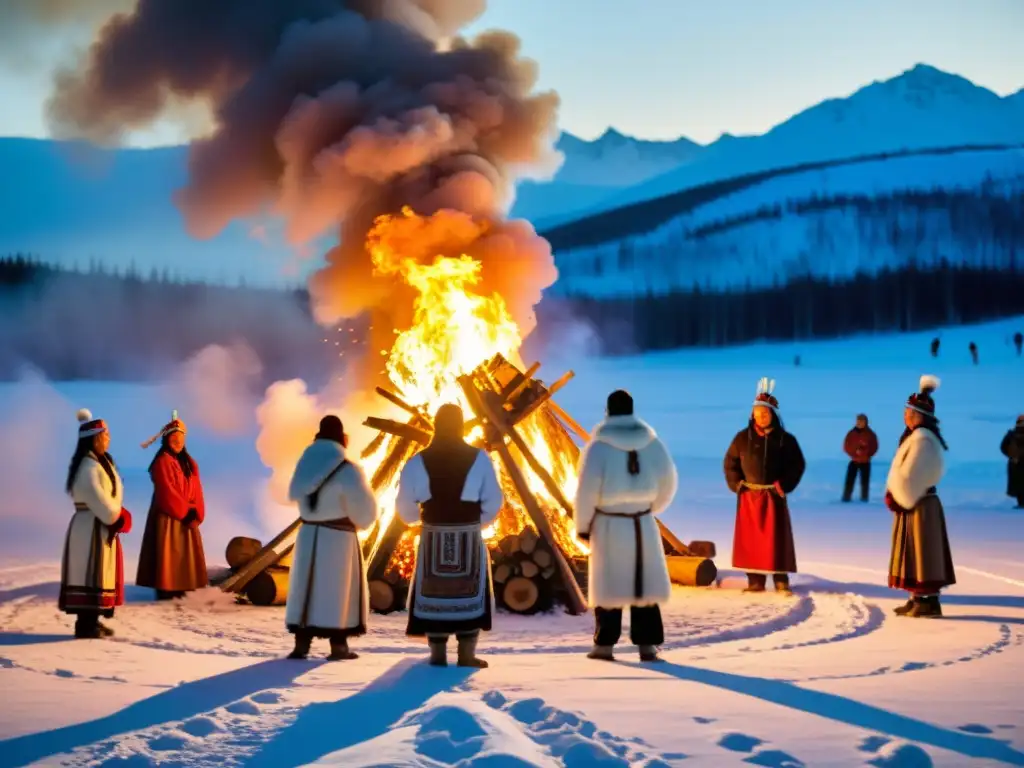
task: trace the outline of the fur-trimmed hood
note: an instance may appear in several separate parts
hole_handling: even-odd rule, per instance
[[[305,449],[296,466],[289,488],[289,498],[293,501],[298,501],[311,494],[338,465],[345,457],[345,448],[340,444],[332,440],[318,439]]]
[[[641,450],[657,439],[657,435],[652,427],[642,420],[633,415],[609,416],[592,429],[593,440],[607,444],[621,451],[637,451]]]

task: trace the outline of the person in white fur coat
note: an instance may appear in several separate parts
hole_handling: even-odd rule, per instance
[[[925,374],[920,381],[920,392],[911,395],[906,404],[904,419],[906,426],[888,475],[885,503],[894,514],[892,542],[888,581],[890,587],[909,591],[910,597],[906,604],[895,609],[896,615],[928,618],[941,616],[939,590],[956,582],[943,508],[936,487],[945,472],[944,452],[948,449],[935,416],[935,403],[931,395],[940,386],[939,378]]]
[[[366,634],[369,599],[366,571],[357,531],[371,527],[378,517],[378,507],[373,493],[361,468],[346,458],[347,435],[338,416],[326,416],[321,420],[319,432],[299,460],[289,487],[289,498],[298,503],[302,522],[296,539],[286,610],[286,626],[295,636],[295,647],[289,658],[306,659],[314,637],[329,639],[331,650],[328,660],[355,659],[358,655],[349,649],[348,638]]]
[[[668,507],[678,488],[677,470],[667,449],[650,426],[635,416],[632,396],[618,389],[607,398],[607,418],[592,431],[592,439],[581,455],[578,487],[574,505],[577,536],[590,544],[588,601],[595,613],[594,647],[587,656],[594,659],[614,660],[613,649],[620,638],[623,608],[631,608],[630,640],[639,647],[641,661],[658,661],[657,648],[665,641],[660,606],[670,601],[671,585],[659,528],[654,517]]]

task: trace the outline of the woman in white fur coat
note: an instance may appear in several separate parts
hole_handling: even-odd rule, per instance
[[[331,650],[328,660],[341,660],[358,658],[348,647],[348,638],[366,633],[369,599],[366,572],[357,531],[371,527],[378,516],[377,502],[361,468],[347,460],[345,453],[347,442],[340,419],[334,415],[322,418],[315,441],[305,450],[296,467],[289,489],[289,498],[298,503],[302,522],[296,539],[286,610],[286,626],[295,636],[295,646],[289,658],[306,659],[314,637],[329,639]]]
[[[670,504],[677,490],[677,472],[669,452],[651,427],[634,415],[632,396],[620,389],[608,397],[606,419],[593,430],[592,439],[581,456],[578,488],[575,500],[575,522],[578,536],[590,545],[588,604],[595,609],[596,630],[589,658],[613,660],[613,649],[621,635],[622,609],[629,606],[631,615],[630,640],[639,647],[641,661],[658,661],[657,647],[665,642],[660,606],[670,601],[671,585],[660,532],[654,517]]]
[[[61,610],[76,617],[75,638],[97,638],[112,636],[114,631],[100,622],[100,618],[112,618],[116,607],[124,604],[123,555],[119,535],[131,531],[131,514],[122,506],[124,490],[123,483],[109,451],[110,436],[106,423],[101,419],[95,419],[87,409],[77,412],[80,424],[78,442],[69,467],[66,488],[74,503],[74,513],[71,517],[64,545],[58,606]]]
[[[942,503],[937,494],[937,486],[945,471],[944,453],[947,446],[939,430],[932,393],[938,389],[940,382],[935,376],[921,376],[919,393],[912,394],[908,399],[904,414],[906,429],[901,439],[887,479],[886,505],[894,514],[893,533],[888,582],[890,587],[908,591],[911,597],[906,604],[895,609],[897,615],[928,618],[941,616],[939,590],[956,582]]]

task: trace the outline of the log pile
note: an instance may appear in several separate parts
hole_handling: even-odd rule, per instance
[[[292,553],[290,548],[285,555],[277,559],[275,563],[260,570],[247,580],[239,594],[255,606],[271,606],[284,605],[287,600]],[[228,543],[225,554],[231,575],[228,580],[232,579],[249,566],[259,557],[264,548],[260,541],[249,537],[234,537]]]
[[[533,529],[525,528],[521,533],[503,537],[491,551],[492,569],[496,603],[499,607],[511,612],[528,615],[547,610],[553,607],[555,596],[555,579],[557,572],[552,551]]]

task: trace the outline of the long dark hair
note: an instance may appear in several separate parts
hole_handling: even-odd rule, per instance
[[[938,439],[944,450],[949,450],[948,446],[941,433],[938,421],[935,417],[925,414],[921,414],[923,418],[922,422],[914,428],[907,427],[901,437],[898,443],[902,444],[916,429],[925,429],[933,433]]]
[[[193,471],[193,460],[187,450],[186,446],[183,445],[181,451],[176,454],[171,450],[168,443],[170,434],[162,436],[160,447],[150,464],[148,470],[151,473],[156,462],[159,458],[161,454],[168,454],[177,461],[186,478],[192,477]]]
[[[70,461],[66,484],[66,491],[70,496],[80,466],[85,457],[91,453],[94,455],[106,473],[112,484],[112,496],[116,496],[117,490],[117,481],[114,469],[115,463],[110,453],[98,454],[94,452],[95,434],[84,437],[80,437],[77,443],[75,451]]]

